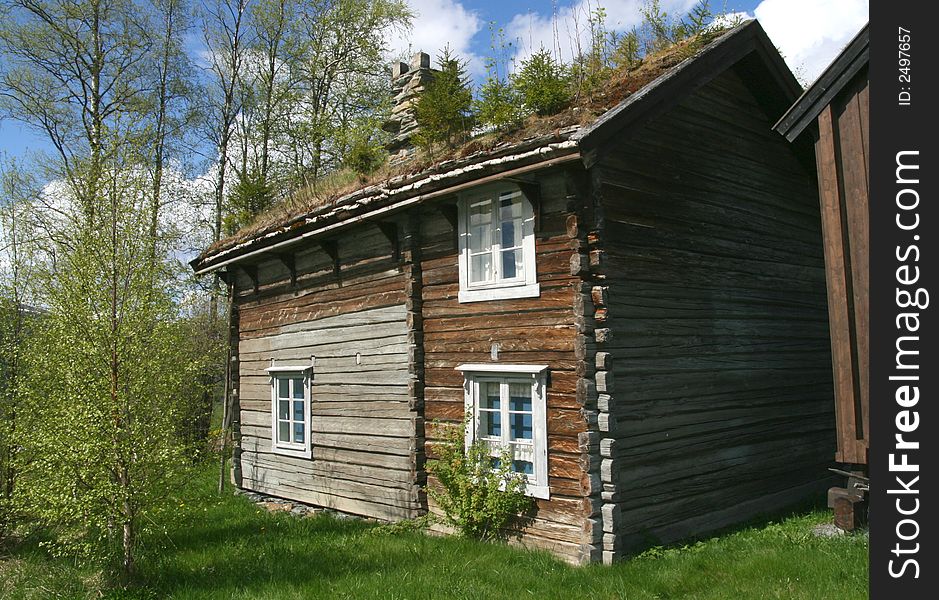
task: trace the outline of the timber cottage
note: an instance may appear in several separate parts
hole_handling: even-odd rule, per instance
[[[475,142],[441,162],[383,180],[224,240],[192,262],[197,274],[219,272],[232,291],[233,377],[236,422],[235,480],[241,488],[383,520],[413,518],[427,511],[425,456],[432,454],[438,421],[459,422],[467,410],[473,417],[469,439],[486,438],[496,452],[508,447],[537,507],[519,539],[575,562],[611,561],[651,541],[666,543],[768,512],[827,487],[826,469],[833,453],[832,383],[821,231],[811,144],[788,144],[770,128],[802,90],[759,25],[749,21],[714,39],[655,58],[590,101],[489,145]],[[422,55],[393,71],[400,99],[412,93],[428,66]],[[407,125],[407,102],[394,114]]]

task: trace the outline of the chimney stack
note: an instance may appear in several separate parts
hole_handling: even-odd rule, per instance
[[[408,160],[414,152],[412,140],[418,129],[415,110],[419,95],[433,78],[437,70],[430,68],[430,56],[423,52],[418,52],[412,56],[410,63],[398,62],[391,66],[391,92],[394,104],[389,119],[382,125],[382,129],[394,135],[385,146],[390,155],[390,164],[397,164]]]

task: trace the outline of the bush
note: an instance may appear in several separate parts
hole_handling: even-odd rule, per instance
[[[445,47],[438,59],[439,70],[426,86],[415,107],[415,116],[420,128],[414,140],[429,152],[436,143],[445,142],[449,148],[461,142],[472,126],[472,93],[466,70],[466,62],[451,54],[449,47]]]
[[[229,213],[224,220],[223,226],[227,235],[232,235],[240,229],[248,225],[260,214],[266,211],[273,205],[275,198],[274,190],[268,181],[255,168],[238,174],[238,178],[232,189],[228,200],[229,206]]]
[[[542,49],[522,62],[521,67],[512,77],[512,83],[525,106],[531,111],[541,116],[555,114],[567,106],[571,99],[570,80],[568,69],[565,65],[553,59],[549,51]]]
[[[517,92],[506,80],[491,73],[480,89],[479,97],[475,103],[478,121],[483,125],[490,126],[496,129],[507,129],[519,124],[522,119],[521,102]]]
[[[505,536],[505,529],[512,519],[531,507],[531,499],[525,495],[525,482],[523,477],[511,471],[512,460],[506,451],[495,466],[487,442],[478,441],[464,450],[464,433],[468,418],[461,427],[448,425],[443,441],[436,445],[439,459],[428,461],[427,470],[437,478],[441,488],[429,487],[428,493],[444,512],[443,521],[456,529],[462,536],[477,539],[499,539]]]
[[[345,159],[345,165],[356,173],[362,175],[370,175],[380,168],[385,162],[387,158],[387,153],[381,144],[372,139],[361,137],[354,141]]]

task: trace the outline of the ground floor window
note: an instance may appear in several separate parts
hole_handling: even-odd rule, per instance
[[[471,423],[467,430],[466,440],[467,446],[478,440],[485,441],[489,445],[494,465],[498,465],[507,452],[512,462],[511,469],[527,478],[527,494],[540,498],[548,498],[545,383],[546,366],[533,365],[466,364],[457,368],[465,374],[465,404],[467,413],[472,415]]]
[[[273,367],[267,370],[271,376],[272,396],[272,450],[276,453],[308,458],[311,456],[310,429],[310,369],[294,367]]]

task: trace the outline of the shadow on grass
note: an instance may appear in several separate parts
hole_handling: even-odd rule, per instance
[[[621,559],[627,561],[651,550],[667,550],[687,547],[703,541],[727,536],[753,529],[761,529],[779,522],[802,517],[815,513],[828,511],[826,495],[821,492],[777,510],[761,513],[743,521],[670,542],[664,544],[653,535],[647,532],[637,534],[630,552]]]
[[[328,517],[304,518],[266,515],[259,519],[253,515],[240,515],[235,519],[211,520],[175,533],[172,537],[173,547],[165,554],[153,557],[141,566],[139,581],[163,597],[182,592],[228,597],[254,590],[268,590],[272,584],[299,589],[325,589],[332,582],[353,573],[368,573],[379,567],[342,543],[365,528],[361,525],[342,523]]]

